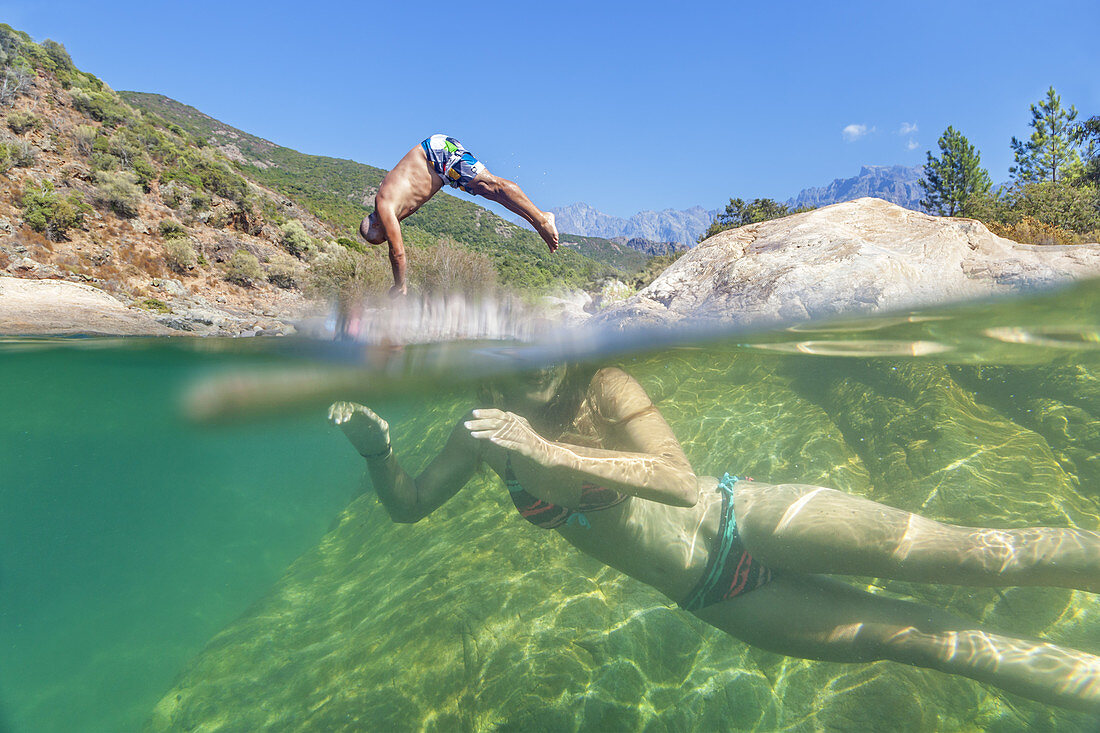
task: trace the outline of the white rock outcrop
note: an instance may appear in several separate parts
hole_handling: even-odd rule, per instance
[[[713,320],[728,324],[762,326],[853,313],[901,309],[1046,287],[1067,281],[1100,276],[1100,244],[1061,246],[1023,245],[994,235],[981,223],[971,219],[939,217],[915,212],[879,199],[865,198],[722,232],[702,242],[669,267],[654,282],[621,305],[611,307],[592,319],[596,324],[655,325],[691,320]]]
[[[75,334],[116,335],[168,335],[174,332],[156,322],[153,317],[128,307],[105,291],[86,285],[56,280],[39,280],[0,276],[0,334],[70,335]]]

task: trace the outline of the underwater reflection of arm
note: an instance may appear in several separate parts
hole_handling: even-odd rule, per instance
[[[481,459],[480,447],[463,428],[461,421],[452,432],[443,449],[415,479],[401,467],[390,444],[388,424],[368,408],[350,403],[336,403],[330,410],[330,417],[345,433],[356,449],[366,460],[373,488],[394,522],[412,523],[422,519],[443,504],[463,487],[477,469]]]

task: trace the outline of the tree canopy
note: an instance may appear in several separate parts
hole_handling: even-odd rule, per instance
[[[952,216],[969,213],[969,205],[975,195],[984,194],[990,190],[992,183],[987,171],[981,165],[980,154],[962,133],[949,126],[937,141],[942,155],[937,158],[927,151],[927,161],[920,184],[926,195],[921,204],[928,210],[941,215]]]
[[[788,215],[811,210],[815,207],[800,207],[792,210],[786,205],[769,198],[757,198],[748,203],[740,198],[731,198],[724,211],[717,215],[706,232],[698,240],[702,241],[722,231],[764,221],[783,217]]]
[[[1087,181],[1095,185],[1100,185],[1100,116],[1093,116],[1078,125],[1075,131],[1075,138],[1082,149],[1084,161],[1083,175]]]
[[[1030,124],[1034,131],[1026,142],[1013,137],[1011,143],[1015,156],[1015,165],[1009,169],[1018,183],[1029,183],[1047,181],[1054,183],[1080,172],[1081,161],[1078,154],[1074,122],[1078,111],[1071,105],[1068,110],[1062,107],[1060,97],[1052,85],[1048,90],[1046,98],[1030,106],[1032,117]]]

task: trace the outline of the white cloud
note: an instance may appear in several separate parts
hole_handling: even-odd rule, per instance
[[[913,150],[919,147],[919,143],[914,139],[910,139],[907,143],[907,150]]]
[[[845,140],[849,142],[853,142],[868,134],[869,131],[866,125],[852,123],[843,128],[842,133]]]
[[[918,126],[916,123],[902,122],[897,134],[903,136],[914,134],[918,131]]]

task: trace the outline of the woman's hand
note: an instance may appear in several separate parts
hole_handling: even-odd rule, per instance
[[[387,422],[367,407],[353,402],[337,402],[329,407],[329,420],[341,429],[358,452],[365,457],[380,457],[388,454],[390,447],[389,427]]]
[[[552,444],[541,436],[533,429],[525,418],[514,413],[491,408],[473,410],[473,420],[469,420],[464,423],[465,428],[469,430],[472,437],[482,440],[488,440],[494,444],[528,458],[540,465],[551,466],[550,456]]]

